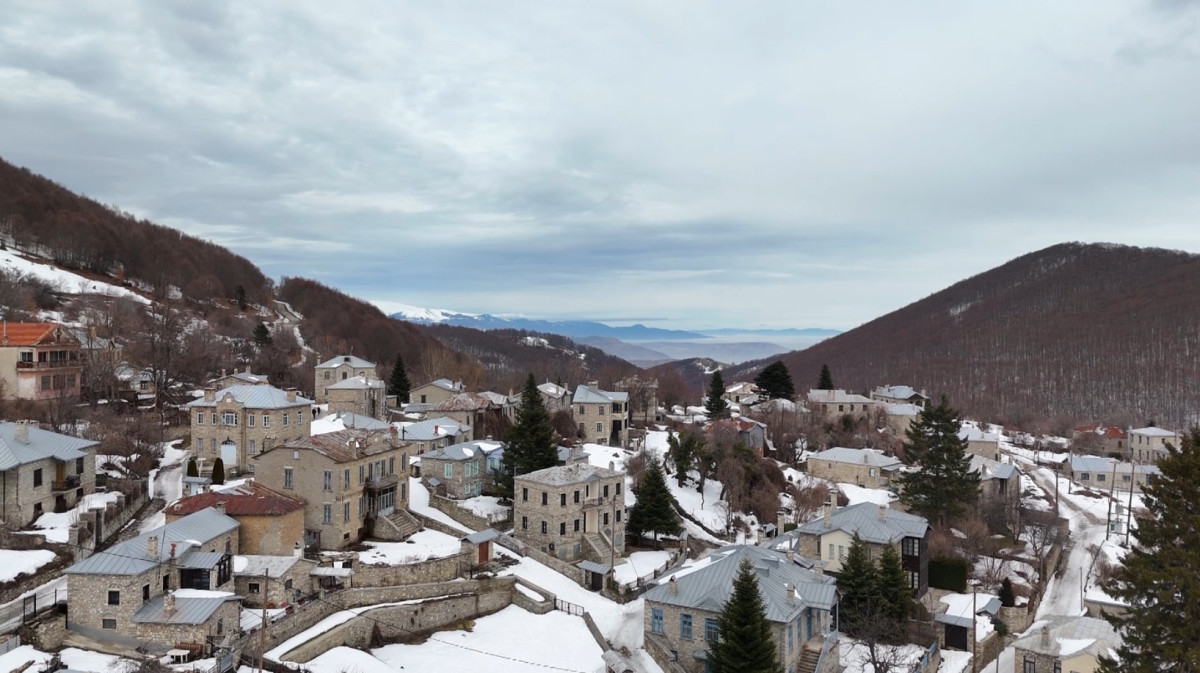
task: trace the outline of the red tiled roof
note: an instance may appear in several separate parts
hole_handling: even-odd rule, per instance
[[[4,322],[0,328],[0,345],[15,346],[28,346],[37,345],[52,335],[55,329],[59,327],[56,323],[20,323]]]
[[[221,492],[212,491],[184,498],[168,507],[166,513],[172,515],[188,515],[224,502],[226,514],[232,517],[243,516],[277,516],[303,509],[303,503],[255,482],[248,482],[243,485],[227,491]]]

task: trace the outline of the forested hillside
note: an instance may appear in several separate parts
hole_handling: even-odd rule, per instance
[[[815,385],[822,364],[829,364],[837,387],[863,391],[881,384],[910,384],[933,395],[945,394],[969,415],[1017,424],[1045,418],[1141,425],[1151,422],[1178,428],[1195,423],[1200,409],[1200,256],[1174,251],[1069,242],[1028,254],[814,346],[782,357],[801,390]],[[747,379],[769,361],[759,361],[727,370],[725,381]]]

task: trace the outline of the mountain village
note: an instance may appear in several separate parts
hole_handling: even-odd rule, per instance
[[[523,391],[472,390],[446,377],[408,386],[405,373],[344,352],[320,360],[306,389],[282,389],[248,369],[218,372],[173,407],[134,413],[177,415],[177,437],[160,444],[154,466],[142,477],[124,467],[137,456],[104,454],[79,428],[17,419],[0,422],[4,533],[0,577],[1,669],[30,671],[173,670],[379,671],[456,669],[703,673],[721,658],[726,613],[748,581],[769,634],[767,656],[786,673],[979,671],[1090,672],[1120,645],[1120,635],[1103,617],[1125,608],[1102,588],[1131,545],[1144,487],[1161,475],[1155,464],[1182,438],[1163,428],[1079,427],[1071,437],[1038,437],[960,418],[945,400],[932,400],[918,386],[883,383],[862,395],[834,387],[827,369],[816,387],[797,395],[785,367],[772,365],[753,381],[723,382],[717,369],[705,400],[667,408],[658,403],[655,381],[632,377],[604,390],[597,382],[529,381]],[[152,399],[153,377],[104,349],[120,348],[118,339],[92,340],[75,325],[47,320],[3,324],[0,371],[6,398],[46,404],[79,397],[86,361],[114,362],[134,398]],[[968,492],[939,505],[938,493],[954,493],[954,475],[927,459],[940,449],[966,470]],[[571,418],[573,435],[550,434],[550,416]],[[786,447],[775,424],[801,429]],[[506,426],[505,440],[488,432]]]

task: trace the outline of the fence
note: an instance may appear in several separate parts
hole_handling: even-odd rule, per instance
[[[61,596],[65,599],[65,590],[53,589],[40,594],[31,595],[10,604],[0,610],[0,630],[7,630],[15,628],[20,624],[28,622],[41,613],[53,608]]]
[[[576,616],[583,616],[585,611],[582,606],[569,602],[559,598],[555,598],[555,609]]]
[[[0,656],[15,649],[21,645],[21,641],[19,636],[15,635],[0,643]]]

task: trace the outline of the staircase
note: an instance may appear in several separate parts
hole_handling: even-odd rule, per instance
[[[585,554],[585,556],[594,556],[596,561],[601,563],[607,565],[613,560],[614,556],[611,547],[603,536],[598,533],[585,533],[584,539],[591,549],[592,555]]]
[[[796,673],[814,673],[817,669],[820,659],[820,652],[805,648],[801,654],[801,658],[796,667]]]
[[[377,517],[374,528],[374,537],[384,540],[395,541],[402,541],[420,530],[422,526],[407,510],[399,509],[385,517]]]

